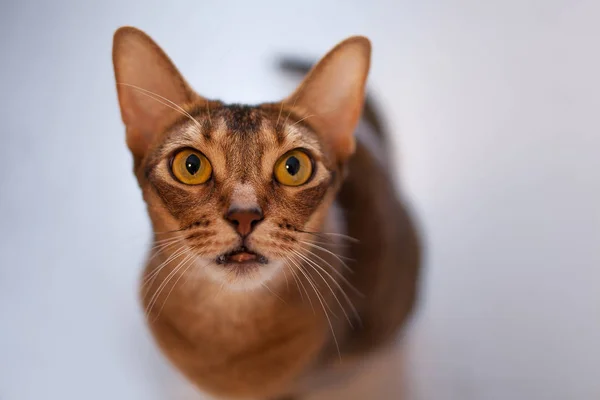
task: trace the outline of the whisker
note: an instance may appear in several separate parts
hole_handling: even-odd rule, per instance
[[[164,251],[168,249],[170,247],[172,247],[182,242],[185,238],[178,238],[177,240],[156,246],[154,246],[149,250],[154,253],[148,258],[147,262],[151,261],[158,256]]]
[[[315,262],[294,249],[290,251],[294,252],[298,256],[302,258],[310,264],[311,264],[314,271],[319,275],[331,292],[340,307],[346,318],[351,327],[353,327],[352,322],[346,311],[344,306],[341,303],[334,290],[324,277],[319,271],[320,270],[328,276],[332,281],[339,289],[351,308],[356,317],[358,317],[358,313],[355,308],[351,301],[339,283],[323,268]],[[318,269],[314,268],[317,267]]]
[[[308,115],[300,119],[290,126],[292,127],[311,117],[315,116],[315,114],[311,114],[309,115]]]
[[[150,248],[152,249],[160,246],[157,245],[159,245],[179,240],[184,237],[172,237],[174,238],[169,238],[157,240],[154,241],[154,246]]]
[[[341,360],[341,354],[338,342],[334,330],[333,325],[325,307],[325,304],[321,297],[322,296],[306,272],[300,267],[300,270],[314,290],[317,297],[322,307],[324,313],[328,322],[335,344],[337,351],[340,362]]]
[[[319,235],[324,235],[337,237],[345,239],[353,242],[357,243],[361,242],[359,240],[351,236],[345,234],[330,232],[322,232],[318,233],[314,233],[314,234]]]
[[[310,275],[304,268],[300,267],[299,271],[302,273],[312,287],[316,294],[326,314],[328,309],[334,317],[338,318],[337,314],[333,311],[327,302],[326,302],[324,297],[318,288],[318,286],[315,281],[311,279]],[[321,302],[321,298],[323,301],[325,302]],[[300,259],[298,262],[301,263]]]
[[[307,262],[307,265],[313,269],[319,276],[323,281],[332,294],[348,320],[349,323],[351,323],[346,313],[344,308],[341,303],[338,299],[333,288],[329,284],[329,283],[325,278],[319,271],[319,270],[323,271],[339,288],[339,285],[335,279],[329,274],[320,266],[312,260],[295,250],[290,250],[294,253],[301,259]],[[343,290],[340,286],[340,289],[343,293]],[[318,269],[314,268],[317,267]]]
[[[362,297],[364,297],[364,296],[349,280],[339,271],[326,260],[321,257],[317,254],[308,249],[303,249],[306,251],[310,254],[314,256],[331,268],[333,272],[337,274],[344,283],[358,295]]]
[[[225,285],[225,282],[223,281],[220,286],[218,291],[216,292],[213,300],[216,300],[217,298],[220,294]]]
[[[286,283],[286,289],[289,293],[289,282],[287,277],[286,268],[283,268],[283,271]]]
[[[160,287],[156,290],[149,303],[147,311],[147,317],[149,317],[150,313],[154,307],[159,298],[160,294],[165,287],[172,278],[189,259],[192,256],[188,254],[168,275],[159,286]],[[159,317],[157,315],[155,318]]]
[[[269,288],[266,283],[261,283],[261,285],[265,288],[273,295],[285,304],[287,304],[285,300],[278,295]]]
[[[157,244],[151,247],[149,250],[150,253],[159,253],[163,250],[173,245],[181,242],[182,240],[181,238],[177,238],[177,240],[172,240],[168,242],[162,243]],[[153,258],[155,255],[157,254],[153,254]]]
[[[351,298],[346,292],[346,291],[341,285],[323,266],[319,265],[313,260],[308,256],[304,256],[307,260],[317,267],[331,279],[340,291],[346,301],[350,307],[354,317],[358,324],[362,326],[362,319],[356,308],[353,303]],[[353,285],[346,279],[347,278],[325,260],[309,250],[305,249],[310,254],[317,257],[319,259],[332,269],[341,279],[355,294],[361,298],[364,298],[364,295]],[[349,321],[351,326],[354,325]]]
[[[183,232],[186,229],[182,228],[178,228],[180,229],[177,229],[169,231],[153,231],[153,234],[156,235],[165,235],[177,233]]]
[[[156,239],[152,242],[155,244],[165,243],[166,242],[179,239],[179,238],[183,238],[186,236],[182,235],[180,235],[178,236],[169,237],[162,239]],[[158,232],[153,232],[156,233]],[[177,232],[172,232],[175,233]]]
[[[304,82],[303,80],[299,89],[292,105],[292,107],[290,107],[289,111],[283,124],[285,126],[292,112],[292,111],[296,104],[300,96],[299,95],[304,86]]]
[[[304,298],[301,289],[300,291],[300,286],[298,282],[298,278],[296,273],[294,270],[288,263],[289,260],[287,256],[283,255],[284,259],[284,263],[286,268],[283,270],[288,269],[289,269],[295,282],[302,302],[304,302]]]
[[[149,274],[144,278],[142,287],[149,284],[148,289],[153,285],[161,270],[168,266],[170,262],[183,255],[188,253],[192,250],[184,246],[181,246],[174,252],[163,262],[157,267]]]
[[[326,114],[331,113],[336,111],[340,108],[338,107],[325,111],[315,114],[311,114],[302,118],[298,121],[293,124],[292,126],[294,126],[304,120],[310,117],[317,116],[323,116]],[[289,113],[288,114],[284,123],[284,125],[286,124],[297,101],[300,96],[299,95],[300,91],[298,91],[298,97],[297,95],[292,106]]]
[[[195,123],[196,127],[201,131],[197,132],[199,133],[203,130],[199,122],[188,112],[183,108],[174,102],[158,94],[148,90],[132,84],[117,82],[117,85],[121,85],[129,87],[139,91],[143,94],[168,107],[174,110],[179,112],[183,115],[187,117]],[[162,102],[159,99],[166,101],[167,103]]]
[[[298,276],[298,280],[300,283],[307,297],[312,310],[316,316],[316,312],[310,295],[309,295],[305,285],[304,284],[300,276]],[[286,260],[287,259],[295,265],[298,270],[301,270],[301,268],[296,262],[293,258],[289,257],[286,256]],[[297,276],[295,270],[293,275]]]
[[[182,245],[175,251],[164,261],[145,277],[144,281],[144,285],[148,283],[149,282],[147,281],[160,272],[161,269],[163,268],[170,262],[187,251],[188,250],[190,250],[184,245]]]
[[[146,288],[145,292],[143,293],[144,297],[143,296],[144,302],[147,297],[156,280],[159,276],[161,271],[168,266],[170,262],[181,256],[188,254],[192,250],[184,246],[182,246],[172,254],[162,263],[143,280],[142,285],[142,291],[145,286]]]
[[[300,269],[306,273],[305,277],[309,280],[309,284],[310,284],[319,289],[320,285],[318,285],[316,281],[312,279],[311,275],[309,273],[306,269],[302,267],[304,260],[303,260],[299,258],[297,260],[301,267],[302,268]],[[320,295],[324,302],[324,304],[326,308],[331,314],[335,319],[339,319],[339,316],[337,314],[331,307],[327,301],[325,301],[325,297],[323,295],[320,290],[318,290],[318,294]],[[312,269],[314,269],[313,267],[309,265]]]
[[[162,311],[167,302],[169,297],[180,280],[194,263],[195,255],[191,254],[187,256],[186,260],[184,260],[183,265],[185,265],[185,263],[189,262],[189,263],[185,268],[183,271],[175,281],[172,286],[164,300],[162,305],[156,316],[158,319],[158,317]]]
[[[280,119],[284,104],[284,103],[282,100],[279,112],[278,117],[276,124],[276,128],[278,128]]]
[[[361,242],[359,240],[351,236],[339,233],[329,232],[320,232],[310,231],[299,229],[296,228],[297,231],[303,233],[310,234],[316,236],[326,236],[323,239],[333,240],[328,237],[327,236],[331,236],[337,237],[356,243],[357,243]]]
[[[321,246],[307,241],[299,240],[299,242],[303,243],[320,250],[325,252],[335,257],[349,272],[354,273],[354,272],[341,258],[345,258],[350,261],[354,261],[353,260],[346,257],[344,257],[340,256],[333,252]]]
[[[346,248],[350,247],[351,245],[347,243],[339,243],[335,241],[322,241],[310,239],[308,239],[311,243],[323,245],[328,246],[332,246]]]

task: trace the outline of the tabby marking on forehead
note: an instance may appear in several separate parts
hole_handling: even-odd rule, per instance
[[[244,105],[233,104],[224,106],[221,110],[221,112],[229,130],[234,133],[243,134],[251,134],[256,133],[259,129],[262,121],[262,117],[259,111],[255,107]]]

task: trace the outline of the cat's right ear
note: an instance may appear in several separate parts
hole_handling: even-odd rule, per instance
[[[365,95],[365,87],[370,65],[371,43],[366,37],[356,36],[347,39],[336,46],[311,69],[303,81],[293,94],[282,102],[291,107],[304,120],[310,118],[310,123],[322,133],[324,138],[336,153],[339,161],[345,161],[351,156],[355,148],[355,141],[353,134],[362,112]]]
[[[183,104],[201,99],[189,86],[169,58],[153,40],[143,32],[135,28],[129,27],[122,27],[115,32],[113,43],[113,62],[118,95],[122,119],[126,126],[127,142],[137,164],[141,161],[154,138],[161,133],[165,126]]]

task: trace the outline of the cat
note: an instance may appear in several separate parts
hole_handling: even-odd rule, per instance
[[[121,27],[113,37],[113,61],[119,103],[133,166],[154,230],[154,242],[139,286],[150,332],[164,354],[198,389],[215,397],[273,400],[304,397],[316,389],[325,376],[340,366],[352,368],[370,355],[391,347],[412,311],[417,295],[420,260],[420,240],[412,218],[393,186],[391,163],[383,130],[369,104],[368,116],[361,121],[371,50],[370,40],[362,36],[351,37],[337,45],[312,68],[291,62],[288,68],[307,75],[295,91],[283,101],[252,106],[211,101],[195,93],[160,47],[146,33],[131,27]]]

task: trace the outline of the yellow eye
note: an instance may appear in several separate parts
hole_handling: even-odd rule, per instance
[[[304,152],[300,150],[292,150],[281,157],[275,164],[274,173],[276,180],[280,183],[287,186],[298,186],[307,182],[312,175],[313,165],[309,156]]]
[[[211,165],[207,158],[200,152],[192,149],[184,149],[176,154],[172,162],[171,169],[176,179],[185,184],[190,185],[198,185],[206,182],[211,177],[212,171]]]

